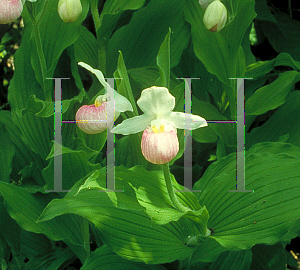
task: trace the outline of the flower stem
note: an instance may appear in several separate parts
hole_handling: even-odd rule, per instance
[[[162,165],[163,170],[166,183],[167,190],[170,198],[173,204],[177,209],[178,210],[182,212],[187,212],[188,208],[184,206],[179,202],[177,198],[172,184],[170,172],[169,167],[169,163],[167,163]]]
[[[91,11],[95,27],[97,37],[98,45],[98,62],[100,70],[102,71],[105,76],[106,74],[106,41],[102,39],[104,38],[101,36],[99,36],[98,31],[101,25],[101,17],[99,16],[98,7],[98,1],[95,1],[95,0],[91,2]]]

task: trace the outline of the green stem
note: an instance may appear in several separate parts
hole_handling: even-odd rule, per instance
[[[98,29],[100,28],[101,24],[101,19],[98,12],[98,1],[92,1],[91,4],[91,11],[94,23],[97,36],[98,44],[98,59],[99,67],[103,74],[106,75],[106,40],[103,39],[98,33]]]
[[[163,170],[166,183],[167,190],[170,198],[173,204],[179,211],[183,212],[187,212],[188,208],[184,206],[179,202],[177,198],[172,184],[170,172],[169,167],[169,163],[167,163],[162,165]]]
[[[100,28],[101,24],[100,17],[98,12],[98,8],[97,1],[93,0],[95,1],[91,1],[91,11],[95,27],[96,32],[97,34],[97,30]]]

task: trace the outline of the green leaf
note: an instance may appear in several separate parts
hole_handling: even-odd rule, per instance
[[[256,245],[251,249],[252,253],[252,261],[251,265],[250,270],[286,270],[286,259],[287,261],[286,255],[286,251],[282,243],[278,243],[278,244],[270,246],[271,245]]]
[[[73,215],[62,216],[50,221],[42,222],[37,223],[37,220],[40,215],[53,196],[45,195],[40,193],[36,194],[31,194],[27,191],[14,185],[0,182],[0,192],[4,198],[6,207],[9,214],[18,224],[22,228],[29,231],[37,233],[43,233],[49,238],[56,241],[61,240],[65,241],[81,260],[84,261],[84,258],[87,257],[87,252],[84,248],[85,237],[84,239],[85,226],[84,228],[85,221],[80,217]]]
[[[123,56],[121,50],[119,53],[118,64],[118,66],[116,71],[114,74],[114,78],[122,78],[122,80],[115,80],[117,81],[118,89],[118,93],[127,98],[130,102],[133,108],[133,112],[127,112],[131,117],[139,115],[137,109],[135,100],[132,91],[127,71],[124,61]]]
[[[296,82],[300,81],[300,73],[296,71],[287,71],[280,74],[278,78],[273,82],[267,85],[260,88],[253,93],[246,102],[245,107],[245,111],[246,115],[260,115],[265,113],[270,110],[275,109],[281,105],[285,102],[288,95],[293,88],[293,86]]]
[[[297,206],[300,202],[299,192],[300,188],[298,181],[300,174],[299,168],[300,164],[300,153],[299,148],[289,144],[279,143],[261,143],[253,146],[246,154],[245,158],[246,190],[254,190],[254,192],[227,192],[230,190],[235,190],[236,180],[236,153],[231,154],[210,165],[200,180],[195,184],[194,188],[202,190],[201,194],[195,193],[199,198],[200,204],[206,206],[209,212],[210,216],[208,223],[208,227],[214,230],[212,237],[225,247],[230,248],[247,249],[258,243],[271,244],[277,243],[281,237],[289,231],[299,217],[300,212]]]
[[[56,248],[56,249],[46,254],[43,254],[36,256],[30,260],[25,265],[22,269],[24,270],[39,269],[56,270],[60,268],[64,263],[70,260],[74,257],[75,257],[74,254],[71,249],[67,248]]]
[[[121,168],[116,168],[116,190],[124,190],[124,192],[98,192],[106,190],[106,173],[98,171],[90,175],[80,183],[79,182],[72,188],[72,192],[67,194],[63,199],[53,200],[47,207],[40,217],[40,221],[50,220],[57,216],[69,213],[73,213],[86,218],[95,224],[101,232],[101,239],[105,243],[115,252],[122,257],[130,260],[156,264],[163,263],[185,258],[193,252],[194,248],[189,248],[184,244],[190,234],[195,236],[196,232],[189,219],[181,219],[177,222],[172,222],[165,225],[158,225],[152,222],[141,205],[137,202],[134,190],[127,183],[128,179],[134,178],[137,175],[132,171]]]
[[[280,53],[283,52],[289,53],[295,60],[300,61],[299,52],[299,47],[298,45],[300,41],[300,35],[297,30],[300,26],[300,22],[296,20],[289,15],[279,9],[274,9],[273,14],[276,20],[276,23],[268,21],[263,21],[260,25],[260,27],[275,51]]]
[[[258,61],[248,66],[247,65],[245,77],[251,77],[256,78],[261,77],[272,71],[273,68],[279,66],[287,66],[292,68],[295,70],[300,70],[300,62],[293,60],[293,59],[290,54],[286,53],[280,53],[275,59],[268,61]]]
[[[299,106],[300,102],[300,91],[291,92],[286,101],[268,120],[268,121],[261,126],[254,129],[249,133],[251,134],[246,134],[246,147],[249,148],[256,143],[267,141],[275,142],[279,141],[282,136],[288,136],[286,142],[293,144],[300,147],[300,118],[295,116],[300,115],[300,110]]]
[[[100,169],[100,164],[95,164],[97,165],[91,164],[88,160],[87,153],[82,150],[73,150],[63,146],[57,146],[61,147],[62,159],[62,165],[61,163],[62,171],[62,184],[63,190],[68,190],[79,180],[87,175],[87,174],[96,169]],[[51,159],[49,164],[43,171],[43,176],[47,182],[45,189],[50,190],[54,190],[54,179],[55,173],[54,162],[54,158],[57,154],[55,153],[56,147],[54,143],[50,153],[46,159]]]
[[[102,16],[105,14],[114,14],[127,10],[133,10],[141,8],[144,5],[145,1],[146,0],[132,0],[126,1],[112,0],[108,0],[110,1],[105,1],[105,3],[103,9],[103,10],[100,16]]]
[[[1,141],[2,141],[0,145],[0,181],[7,182],[9,182],[12,169],[12,161],[15,154],[15,147],[11,140],[9,132],[6,129],[4,125],[0,121],[0,133]]]
[[[159,70],[160,77],[156,85],[165,87],[169,89],[170,87],[170,41],[171,29],[169,29],[169,31],[165,38],[165,39],[161,45],[160,49],[156,58],[156,62]]]
[[[212,263],[209,269],[212,270],[233,270],[237,269],[242,270],[248,270],[250,266],[251,262],[251,251],[249,250],[245,250],[241,251],[228,251],[221,254],[218,258],[218,260]]]
[[[105,270],[120,270],[118,269],[127,270],[165,270],[166,268],[161,265],[147,265],[143,263],[139,263],[125,260],[119,256],[111,250],[105,245],[97,249],[89,256],[84,264],[81,268],[81,270],[88,270],[92,269]]]
[[[97,41],[93,34],[89,31],[84,26],[80,26],[79,36],[75,43],[74,44],[74,50],[75,54],[76,62],[83,62],[93,67],[98,68],[97,53]]]
[[[146,212],[153,222],[162,225],[166,224],[172,221],[177,221],[184,216],[193,220],[198,227],[199,233],[206,236],[207,230],[207,222],[209,215],[205,207],[201,207],[193,193],[184,188],[178,184],[173,176],[171,176],[172,184],[175,190],[180,190],[184,192],[176,192],[176,195],[181,204],[189,208],[184,212],[178,210],[171,200],[168,193],[164,176],[163,171],[156,171],[148,172],[140,167],[135,167],[130,170],[135,173],[130,177],[131,173],[127,174],[129,172],[123,171],[121,175],[126,179],[130,179],[129,183],[133,188],[136,194],[136,197],[139,203],[144,207]],[[147,177],[142,177],[147,174]]]
[[[178,29],[182,29],[182,25],[184,20],[183,15],[183,6],[185,5],[184,1],[180,2],[173,0],[167,1],[153,0],[148,3],[146,7],[142,8],[134,13],[129,24],[126,25],[117,30],[109,41],[107,49],[107,57],[111,64],[107,67],[108,71],[108,77],[116,68],[117,59],[119,50],[121,50],[127,67],[127,69],[138,68],[148,66],[154,66],[156,57],[160,47],[165,37],[168,32],[169,28],[178,33],[174,38],[179,35]],[[173,61],[178,63],[178,53],[176,53],[174,61],[171,57],[171,67]],[[171,49],[173,41],[171,35]],[[174,52],[181,49],[174,48]],[[182,46],[182,44],[175,43],[179,46]],[[125,39],[127,43],[123,43]],[[144,52],[147,48],[147,53]]]
[[[208,238],[198,245],[196,250],[192,255],[190,263],[192,265],[198,262],[211,262],[216,261],[219,256],[222,252],[226,251],[227,249],[218,243],[215,239],[212,238]]]
[[[207,127],[202,128],[194,130],[192,133],[195,140],[201,142],[209,142],[216,141],[216,134],[221,138],[224,143],[230,146],[232,145],[236,145],[236,136],[234,132],[235,128],[234,124],[228,123],[209,123]],[[218,109],[208,102],[200,101],[195,97],[193,95],[193,106],[192,104],[193,113],[202,117],[208,121],[224,121],[228,120],[218,111]],[[212,135],[214,137],[206,137]]]
[[[19,181],[20,177],[18,173],[27,166],[33,163],[38,167],[39,174],[34,174],[33,176],[37,183],[43,181],[41,174],[41,170],[46,166],[46,162],[40,158],[41,157],[36,154],[25,144],[20,135],[20,131],[17,127],[13,122],[11,116],[11,112],[7,111],[0,111],[0,122],[2,122],[9,133],[9,135],[15,147],[16,152],[14,156],[13,163],[13,170],[11,174],[11,178],[15,181]]]
[[[257,13],[257,18],[255,18],[259,20],[263,20],[270,21],[276,23],[276,20],[273,14],[272,14],[270,9],[266,0],[260,0],[255,2],[255,9]]]
[[[19,257],[20,255],[21,234],[21,229],[17,224],[9,215],[4,205],[3,199],[4,198],[0,197],[0,211],[1,215],[0,224],[0,238],[2,237],[7,243],[11,248],[11,251],[14,257]]]

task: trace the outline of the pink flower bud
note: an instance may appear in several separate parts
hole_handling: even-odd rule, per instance
[[[172,126],[168,124],[162,124],[159,126],[147,127],[144,131],[142,137],[141,146],[142,152],[146,160],[154,164],[163,164],[167,163],[173,159],[177,154],[179,150],[179,142],[177,137],[177,133],[176,129]]]
[[[22,0],[0,0],[0,24],[5,24],[10,23],[17,19],[21,14],[23,9],[23,5],[21,1]]]
[[[76,114],[76,122],[79,128],[84,132],[88,134],[94,134],[103,132],[107,127],[107,102],[105,101],[100,103],[100,98],[98,97],[93,105],[85,105],[79,108],[79,109]],[[120,114],[119,112],[115,112],[115,118],[117,118]]]

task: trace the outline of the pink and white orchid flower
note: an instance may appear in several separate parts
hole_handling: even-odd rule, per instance
[[[141,146],[142,152],[145,158],[150,162],[156,164],[164,164],[169,162],[175,157],[179,150],[179,145],[176,128],[193,130],[198,128],[207,126],[207,123],[205,119],[199,116],[180,112],[173,112],[175,105],[175,98],[169,92],[167,88],[153,86],[142,91],[141,96],[137,103],[140,108],[145,114],[125,120],[120,124],[111,130],[111,132],[126,135],[137,133],[143,131]]]

